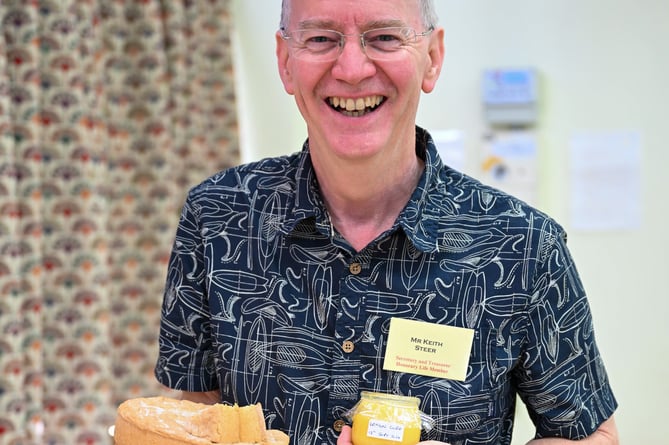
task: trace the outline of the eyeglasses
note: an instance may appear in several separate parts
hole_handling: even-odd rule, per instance
[[[428,35],[434,30],[434,26],[422,33],[418,33],[411,27],[386,27],[384,28],[371,29],[361,34],[344,34],[335,30],[313,29],[299,29],[288,33],[285,29],[281,29],[281,35],[284,40],[288,41],[294,51],[294,56],[303,60],[317,62],[331,62],[337,59],[343,50],[347,37],[359,37],[362,48],[368,58],[372,60],[383,61],[397,60],[402,54],[401,50],[416,42],[418,38]]]

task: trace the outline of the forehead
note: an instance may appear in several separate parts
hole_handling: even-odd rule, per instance
[[[295,27],[316,26],[335,28],[355,27],[360,28],[366,28],[382,26],[417,26],[421,21],[419,0],[290,0],[290,4],[288,21],[290,25]]]

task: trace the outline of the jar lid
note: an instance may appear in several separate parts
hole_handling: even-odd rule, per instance
[[[399,395],[387,393],[367,391],[361,391],[361,398],[372,399],[377,401],[386,403],[391,404],[397,404],[418,406],[420,401],[418,397]]]

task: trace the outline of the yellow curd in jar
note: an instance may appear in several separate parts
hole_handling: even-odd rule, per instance
[[[352,441],[354,445],[414,445],[420,441],[420,437],[422,424],[419,407],[419,399],[415,397],[403,396],[363,391],[352,417]]]

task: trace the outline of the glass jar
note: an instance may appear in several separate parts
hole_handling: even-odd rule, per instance
[[[420,441],[420,436],[425,418],[419,409],[419,399],[414,397],[363,391],[359,402],[352,410],[351,416],[352,424],[352,441],[354,445],[414,445]]]

